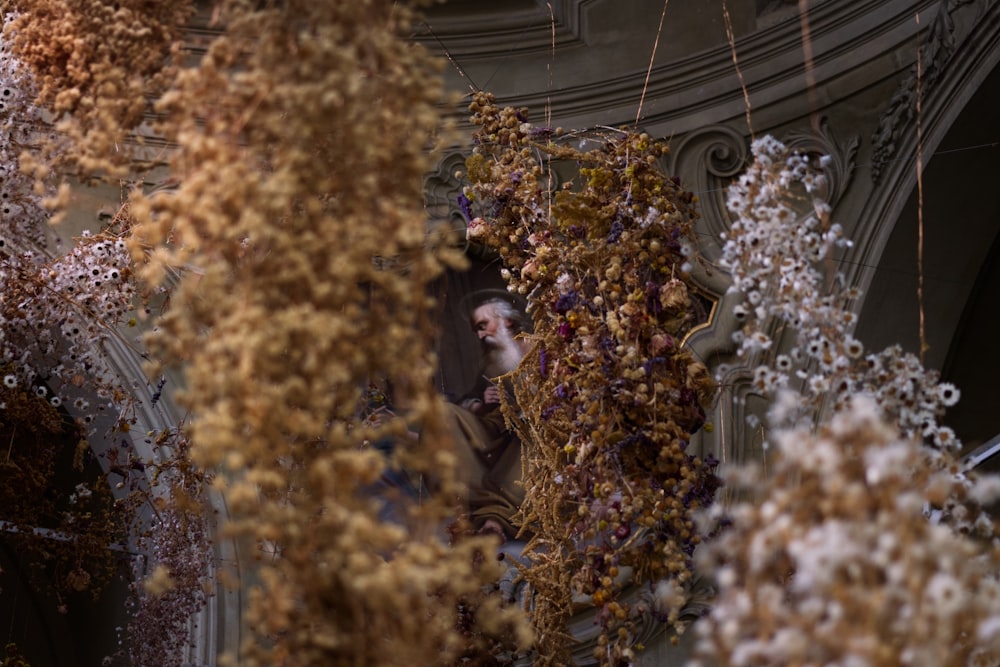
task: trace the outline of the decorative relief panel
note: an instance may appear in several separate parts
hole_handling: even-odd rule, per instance
[[[460,208],[458,200],[462,190],[462,185],[456,177],[456,173],[465,169],[465,154],[458,152],[454,152],[445,156],[438,164],[436,170],[426,176],[424,183],[424,189],[425,207],[432,222],[446,221],[464,240],[467,221]]]
[[[784,140],[785,144],[798,152],[816,156],[826,156],[822,167],[826,182],[825,191],[821,193],[824,199],[834,209],[845,193],[853,176],[856,164],[856,157],[860,143],[860,135],[855,135],[843,143],[839,142],[831,129],[827,118],[821,118],[818,130],[788,132]]]
[[[726,206],[726,194],[729,183],[744,170],[750,157],[747,137],[742,132],[725,125],[714,125],[689,133],[672,149],[669,172],[680,176],[686,188],[693,191],[699,198],[702,217],[700,231],[703,235],[703,255],[711,262],[719,255],[721,235],[729,228],[731,223]],[[804,153],[827,157],[823,164],[823,171],[828,184],[823,198],[834,207],[843,196],[853,176],[860,139],[857,135],[844,142],[838,140],[830,127],[828,119],[822,118],[818,130],[801,130],[789,132],[783,139],[787,146]]]
[[[719,249],[717,241],[730,225],[726,204],[726,189],[731,180],[745,168],[749,154],[747,140],[743,133],[727,125],[712,125],[686,134],[676,147],[672,147],[669,172],[680,177],[685,188],[692,191],[699,197],[702,219],[701,233],[705,234],[703,252],[710,261],[717,258]]]
[[[878,126],[873,136],[872,179],[876,184],[897,152],[900,138],[915,119],[918,97],[926,98],[928,93],[941,78],[958,45],[967,35],[969,30],[996,0],[942,0],[940,8],[919,51],[919,61],[913,65],[908,76],[902,81],[879,120]],[[918,63],[920,69],[918,82]]]

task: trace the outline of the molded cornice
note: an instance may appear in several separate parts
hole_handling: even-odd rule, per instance
[[[550,83],[551,27],[545,22],[545,48],[535,49],[503,42],[490,54],[484,44],[475,57],[493,60],[501,71],[491,89],[503,103],[539,111],[549,106],[554,123],[570,127],[633,123],[644,86],[646,90],[641,124],[653,133],[678,134],[709,124],[743,117],[746,103],[729,44],[725,43],[654,65],[646,83],[647,71],[638,63],[647,63],[651,44],[624,41],[617,47],[622,57],[595,62],[589,49],[561,50],[556,44],[556,79]],[[816,2],[810,7],[809,26],[813,58],[814,100],[820,107],[897,75],[913,62],[915,55],[914,37],[922,27],[913,20],[917,12],[935,13],[939,0],[865,0],[857,2]],[[801,22],[795,16],[735,39],[738,66],[755,114],[762,115],[762,130],[790,115],[782,112],[761,113],[766,107],[790,101],[800,116],[809,112],[806,93],[808,89]],[[575,28],[582,43],[591,43],[586,16],[608,0],[563,1],[563,12],[572,9],[579,18],[562,24],[569,36]],[[441,44],[428,44],[433,50],[447,49],[456,63],[462,65],[461,40],[436,31]],[[671,23],[669,8],[661,42],[675,40],[686,31],[698,31],[700,26]],[[455,89],[463,90],[467,84],[450,71],[449,80]]]
[[[537,0],[515,0],[502,3],[485,3],[474,0],[453,0],[441,6],[429,9],[423,29],[415,28],[414,40],[435,49],[443,44],[452,58],[465,63],[478,59],[508,58],[512,55],[550,54],[554,47],[557,51],[583,44],[580,37],[582,6],[595,0],[556,0],[551,3],[551,13],[545,3]]]

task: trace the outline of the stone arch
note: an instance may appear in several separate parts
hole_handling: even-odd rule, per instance
[[[949,27],[935,32],[943,43],[959,43],[951,50],[926,44],[928,55],[939,54],[941,71],[932,88],[924,91],[921,116],[923,173],[924,303],[926,340],[925,365],[938,369],[944,368],[967,304],[997,233],[1000,213],[989,190],[996,163],[993,119],[1000,100],[1000,8],[976,2],[942,3],[937,25]],[[916,353],[919,347],[918,271],[917,266],[918,202],[916,167],[918,155],[916,125],[889,105],[876,134],[872,174],[874,182],[870,196],[859,213],[856,251],[845,259],[847,282],[860,286],[864,292],[857,334],[867,347],[879,349],[897,341]],[[887,133],[895,137],[890,151],[877,141],[892,121],[900,125]],[[915,85],[915,72],[901,83],[898,95]],[[890,158],[878,161],[879,146]]]
[[[89,417],[87,443],[93,455],[92,467],[111,472],[110,459],[105,455],[113,448],[127,446],[140,461],[151,461],[163,453],[151,435],[184,423],[186,414],[173,398],[182,381],[174,375],[151,381],[144,368],[145,357],[134,343],[138,329],[124,329],[97,342],[87,341],[93,353],[129,395],[125,398],[131,427],[126,431],[117,426],[122,415],[110,408],[97,411],[64,400],[60,409],[69,420]],[[34,633],[46,637],[42,664],[97,664],[115,648],[114,635],[130,620],[125,605],[128,581],[115,582],[113,593],[103,596],[98,606],[87,606],[86,600],[72,601],[84,608],[82,612],[56,613],[43,594],[26,586],[19,570],[3,584],[17,590],[13,604],[22,606],[11,613],[29,614]],[[205,607],[191,619],[188,635],[179,642],[182,664],[213,665],[225,651],[235,655],[240,643],[241,590],[224,588],[217,573],[224,568],[238,571],[247,556],[234,541],[219,535],[212,540],[214,569],[207,574],[216,588]],[[95,187],[75,190],[75,203],[58,235],[64,238],[80,235],[84,230],[98,226],[94,211],[116,210],[120,196],[116,188]],[[113,552],[142,576],[143,554],[136,535],[127,535],[125,543],[111,545]],[[16,250],[34,252],[37,257],[53,259],[62,252],[51,237],[46,245],[21,240]],[[228,512],[221,498],[208,489],[206,519],[214,524],[224,521]],[[80,388],[71,387],[72,396],[85,399],[93,406],[107,403],[108,398],[99,398],[85,382]],[[0,541],[0,558],[6,567],[19,567],[24,560],[14,550]],[[121,499],[129,489],[116,490],[114,482],[122,478],[112,473],[109,480],[113,497]],[[57,534],[40,527],[37,531],[51,534],[51,539],[72,539],[72,535]],[[138,466],[129,471],[144,480],[147,473]],[[73,439],[64,446],[71,452],[78,438],[74,430]],[[12,529],[3,521],[1,532]],[[83,642],[88,650],[75,650]],[[12,598],[4,595],[5,604]]]

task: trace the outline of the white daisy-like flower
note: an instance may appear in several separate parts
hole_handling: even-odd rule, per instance
[[[8,388],[15,388],[17,385],[17,377],[13,374],[7,374],[4,378],[4,386]]]
[[[853,359],[860,358],[864,351],[864,348],[861,342],[851,337],[847,337],[844,348],[847,356]]]
[[[936,615],[942,618],[947,618],[960,613],[967,599],[968,593],[956,578],[947,572],[937,572],[930,580],[924,590],[925,600],[930,603],[930,607]]]
[[[772,343],[771,339],[766,334],[761,331],[754,331],[749,338],[746,339],[747,347],[753,349],[767,350],[771,347]]]
[[[953,430],[945,426],[939,426],[934,436],[934,443],[943,449],[952,449],[957,447],[959,443]]]
[[[821,394],[829,390],[830,386],[829,379],[824,376],[814,375],[809,380],[809,387],[814,394]]]
[[[954,405],[959,401],[960,395],[959,389],[950,383],[942,383],[937,386],[937,393],[942,404],[949,407]]]
[[[977,628],[977,639],[984,642],[995,641],[995,637],[1000,636],[1000,615],[995,615],[987,618],[980,622]]]

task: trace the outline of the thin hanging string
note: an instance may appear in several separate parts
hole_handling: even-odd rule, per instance
[[[661,14],[658,28],[654,42],[638,106],[635,122],[636,129],[639,123],[645,98],[647,91],[656,53],[663,28],[667,6],[670,0],[664,0],[663,8]]]
[[[551,92],[553,84],[553,66],[556,53],[556,25],[553,8],[549,1],[546,4],[550,14],[551,46],[551,53],[550,60],[547,66],[548,72],[548,76],[546,102],[546,127],[552,128]],[[553,194],[553,188],[554,180],[552,168],[552,157],[550,153],[546,157],[547,183],[547,194],[548,219],[552,220]]]
[[[924,280],[923,257],[924,253],[923,180],[922,176],[923,166],[922,141],[922,66],[919,30],[920,22],[920,15],[917,11],[915,18],[917,29],[916,71],[916,167],[917,189],[918,225],[917,276],[918,280],[917,293],[919,317],[919,357],[922,365],[924,361],[925,354],[929,347],[926,340],[924,297]]]
[[[469,87],[472,92],[478,92],[481,90],[453,56],[444,43],[433,30],[428,22],[424,21],[423,25],[428,33],[433,37],[445,54],[446,58],[457,71],[461,78],[465,79]]]
[[[738,77],[741,89],[744,97],[746,121],[749,134],[752,142],[754,139],[754,134],[751,121],[751,103],[748,91],[738,62],[735,38],[727,5],[725,0],[723,0],[722,8],[727,37],[731,50],[733,64]]]
[[[810,123],[815,132],[820,130],[820,119],[816,91],[813,52],[811,41],[811,33],[808,12],[808,0],[799,0],[799,8],[801,39],[803,51],[807,96],[810,112]]]
[[[554,11],[550,2],[547,2],[546,5],[549,11],[550,17],[550,26],[551,54],[549,62],[547,64],[547,73],[548,77],[546,95],[546,107],[545,112],[546,116],[546,127],[551,127],[552,110],[551,109],[551,92],[553,85],[553,66],[556,53],[556,24],[554,15]]]

